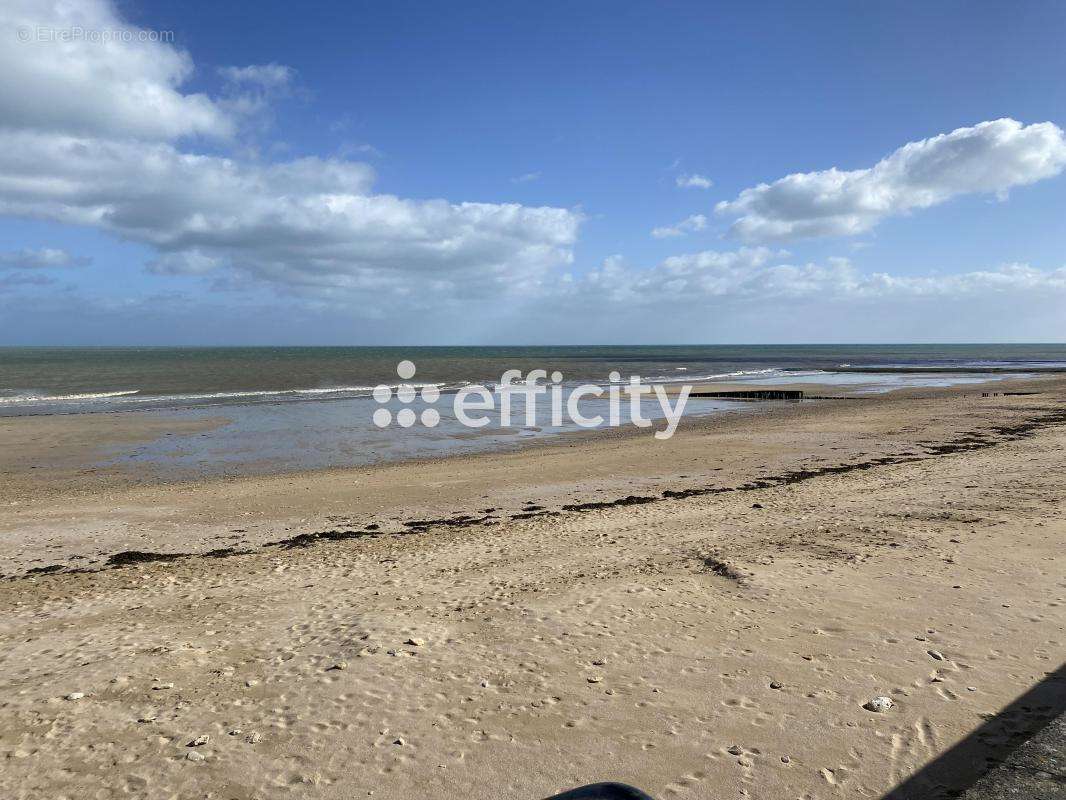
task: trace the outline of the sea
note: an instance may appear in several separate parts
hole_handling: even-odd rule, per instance
[[[491,424],[476,430],[461,425],[440,401],[441,419],[436,425],[380,426],[372,422],[374,411],[383,406],[396,416],[403,407],[393,390],[404,382],[420,393],[410,408],[420,407],[425,388],[444,398],[470,384],[495,388],[506,370],[560,372],[564,388],[585,384],[605,385],[639,376],[645,383],[676,384],[729,380],[751,386],[793,384],[847,385],[852,392],[875,394],[899,388],[945,386],[1066,371],[1066,344],[921,344],[917,345],[781,345],[458,347],[41,347],[0,348],[0,417],[143,412],[178,420],[218,420],[210,432],[166,437],[160,441],[119,446],[102,454],[98,464],[193,475],[283,471],[366,464],[521,446],[526,441],[581,430],[576,424],[553,425],[539,417],[528,425],[519,407],[510,426]],[[693,398],[685,408],[686,415],[746,413],[752,404]],[[603,399],[589,398],[581,405],[588,417],[606,409]],[[658,402],[645,400],[647,418],[663,418]],[[375,387],[390,387],[388,403],[374,399]],[[398,364],[412,362],[415,375],[400,378]]]

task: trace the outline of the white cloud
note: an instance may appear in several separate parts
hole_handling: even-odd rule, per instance
[[[630,267],[619,255],[606,259],[601,266],[576,279],[560,284],[557,290],[561,295],[570,297],[593,295],[601,301],[607,300],[624,305],[660,305],[682,300],[685,304],[703,302],[710,298],[739,292],[772,261],[785,255],[765,247],[743,248],[732,251],[706,251],[669,257],[652,268]]]
[[[532,182],[539,180],[541,177],[541,172],[537,171],[538,172],[531,172],[525,173],[516,177],[512,178],[512,183],[518,184]]]
[[[630,266],[615,256],[589,273],[560,282],[524,315],[538,324],[528,333],[547,343],[573,341],[653,343],[752,342],[1066,341],[1066,320],[1061,312],[1066,300],[1066,267],[1045,269],[1023,264],[1009,264],[952,275],[925,274],[909,276],[864,272],[845,259],[828,259],[819,263],[792,262],[788,256],[759,247],[727,252],[708,251],[673,257],[648,268]]]
[[[92,260],[84,257],[74,257],[64,250],[53,248],[41,248],[36,250],[25,248],[14,251],[0,252],[0,268],[35,269],[42,269],[81,266],[85,266]]]
[[[219,68],[218,73],[229,82],[236,84],[249,84],[267,89],[279,90],[289,86],[292,82],[295,72],[291,67],[274,63],[262,65],[250,65],[242,67],[228,66]]]
[[[379,158],[384,154],[377,148],[371,144],[362,142],[345,142],[337,147],[337,155],[342,158],[355,155]]]
[[[718,203],[717,213],[738,218],[731,228],[731,235],[746,241],[771,241],[807,237],[860,234],[871,229],[884,218],[939,204],[959,195],[988,192],[1002,197],[1009,189],[1058,175],[1066,165],[1066,138],[1059,127],[1049,122],[1026,125],[1011,119],[999,119],[904,145],[871,168],[849,171],[836,169],[792,175],[742,191],[736,200]]]
[[[394,286],[386,282],[370,302],[352,302],[348,295],[304,294],[298,285],[281,295],[255,290],[214,298],[170,292],[128,296],[118,291],[100,295],[75,291],[37,291],[32,303],[25,300],[32,287],[12,285],[0,271],[0,329],[14,341],[49,341],[58,329],[66,336],[109,330],[116,336],[133,331],[144,340],[166,344],[175,329],[205,344],[223,339],[253,342],[342,343],[357,333],[363,342],[418,343],[430,338],[445,343],[481,344],[498,339],[501,329],[532,343],[613,342],[948,341],[1063,340],[1066,327],[1061,311],[1066,298],[1066,268],[1042,269],[1021,263],[951,275],[905,276],[863,272],[844,258],[817,263],[792,262],[789,253],[754,246],[731,251],[705,251],[671,257],[650,268],[632,266],[616,255],[585,274],[546,277],[531,283],[521,295],[501,304],[499,287],[475,282],[471,293],[434,295],[436,283],[427,280],[402,301],[392,302]],[[40,271],[11,271],[17,283],[46,283],[48,276]],[[288,319],[291,325],[279,330],[276,319]],[[180,269],[196,269],[195,260]]]
[[[569,263],[580,217],[567,209],[526,207],[515,204],[452,203],[442,200],[418,201],[371,193],[374,171],[366,164],[311,158],[264,166],[242,163],[224,158],[183,153],[166,143],[121,142],[34,133],[0,131],[0,213],[93,227],[158,248],[162,257],[151,266],[155,272],[201,274],[210,267],[227,267],[268,282],[330,288],[373,288],[388,280],[418,291],[415,281],[512,282],[516,288],[554,266]]]
[[[676,177],[676,185],[680,188],[691,188],[708,189],[713,186],[713,181],[703,175],[697,174],[681,174]]]
[[[221,97],[215,102],[239,127],[244,139],[266,133],[273,125],[275,108],[279,101],[294,94],[296,73],[293,68],[275,63],[265,65],[229,66],[218,68],[218,73],[225,81]]]
[[[201,250],[191,250],[167,253],[149,262],[147,266],[149,272],[159,275],[203,275],[223,268],[227,264],[223,259],[208,255]]]
[[[199,134],[226,138],[235,132],[234,120],[213,101],[202,94],[183,94],[178,90],[192,74],[193,63],[185,51],[142,35],[148,33],[121,20],[106,0],[5,0],[0,6],[0,29],[4,34],[0,43],[0,124],[7,128],[40,129],[71,134],[163,139]],[[108,36],[107,41],[91,41],[87,37],[56,40],[51,32],[69,32],[76,29]]]
[[[683,236],[688,233],[706,230],[708,222],[707,217],[701,214],[696,214],[688,217],[672,226],[656,227],[651,232],[652,237],[657,238],[667,238]]]
[[[743,248],[732,251],[706,251],[669,257],[652,268],[633,268],[616,256],[607,259],[599,268],[561,283],[553,290],[560,296],[578,300],[586,307],[594,297],[597,302],[609,301],[631,309],[640,306],[679,310],[704,307],[720,309],[736,304],[773,305],[784,301],[803,300],[829,304],[836,302],[905,302],[928,298],[963,302],[973,298],[1013,297],[1058,295],[1066,298],[1066,267],[1044,270],[1022,264],[1007,264],[991,270],[978,270],[952,275],[897,276],[885,273],[862,273],[846,258],[829,258],[825,263],[790,264],[788,251],[774,251],[765,247]],[[1018,314],[1024,314],[1025,305],[1018,305]]]
[[[191,276],[247,292],[212,306],[199,295],[170,311],[205,322],[220,308],[261,301],[335,326],[342,338],[349,335],[348,319],[372,317],[387,324],[367,330],[426,335],[483,330],[483,340],[516,321],[557,336],[573,324],[572,339],[625,324],[613,337],[633,341],[634,328],[681,340],[715,320],[735,332],[737,320],[787,319],[791,308],[814,309],[804,319],[820,323],[845,309],[862,308],[857,330],[886,309],[929,308],[922,303],[993,307],[997,319],[1025,319],[1035,304],[1051,305],[1058,320],[1066,290],[1066,270],[1013,265],[952,275],[903,276],[862,272],[845,259],[790,264],[790,255],[760,246],[677,255],[649,268],[632,267],[616,256],[583,275],[556,278],[552,269],[572,263],[581,213],[569,209],[403,198],[375,192],[373,167],[341,158],[305,158],[276,163],[195,153],[182,137],[209,136],[228,146],[251,117],[269,115],[269,98],[288,90],[294,79],[292,69],[275,64],[223,68],[228,85],[221,99],[181,92],[194,67],[187,54],[173,46],[145,40],[98,42],[17,42],[13,37],[0,41],[0,214],[89,227],[153,249],[147,268],[155,274]],[[1059,173],[1066,161],[1062,130],[1049,123],[1028,126],[1002,119],[906,146],[868,170],[815,172],[747,190],[718,210],[739,218],[732,232],[752,240],[868,230],[883,218],[969,192],[997,193]],[[20,26],[134,31],[104,0],[7,0],[0,9],[0,26],[12,31]],[[51,282],[47,268],[88,263],[60,249],[14,250],[0,254],[5,314],[37,325],[39,305],[23,303],[18,293]],[[50,323],[81,315],[90,297],[65,289],[48,295],[55,307]],[[136,300],[112,290],[96,300],[100,319],[120,318]],[[666,238],[708,228],[707,218],[698,214],[652,233]],[[677,186],[707,189],[713,184],[703,175],[681,175]],[[137,313],[151,325],[160,302],[145,300]],[[391,310],[418,311],[416,326]],[[515,182],[535,181],[540,173],[526,173]],[[926,314],[938,325],[949,316]]]
[[[0,214],[86,226],[154,247],[158,254],[147,267],[156,274],[217,275],[219,284],[256,281],[310,294],[375,302],[385,292],[431,304],[451,295],[475,295],[495,288],[521,291],[556,266],[569,263],[581,216],[568,209],[502,204],[406,199],[373,192],[374,170],[366,164],[339,159],[305,158],[273,164],[187,152],[174,141],[188,134],[231,135],[238,121],[262,113],[266,96],[290,85],[293,71],[276,63],[222,69],[233,90],[220,101],[178,91],[194,67],[186,54],[169,45],[134,37],[128,42],[16,42],[14,35],[0,43]],[[13,0],[0,11],[2,27],[132,30],[105,1]]]

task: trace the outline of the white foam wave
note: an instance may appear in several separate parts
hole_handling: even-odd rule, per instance
[[[334,394],[339,395],[368,395],[372,392],[374,387],[368,386],[352,386],[350,387],[331,387],[303,389],[254,390],[240,391],[194,393],[171,395],[164,395],[144,396],[130,399],[141,402],[181,402],[185,403],[196,402],[206,402],[236,399],[247,399],[263,397],[277,397],[306,395],[313,396]]]
[[[11,405],[54,404],[78,402],[111,400],[123,404],[210,404],[232,400],[249,400],[260,398],[326,397],[335,395],[339,398],[370,396],[375,386],[346,386],[284,389],[206,392],[165,395],[157,394],[139,395],[140,390],[132,390],[62,395],[51,395],[39,393],[24,393],[0,398],[0,404]],[[447,384],[425,383],[411,383],[416,390],[432,386],[445,390]],[[399,385],[392,385],[389,389],[396,390]]]
[[[0,404],[10,405],[49,402],[71,402],[101,400],[120,397],[125,397],[136,394],[141,390],[134,389],[110,392],[99,392],[63,395],[33,394],[23,394],[4,397],[0,397]]]
[[[717,380],[750,378],[790,374],[778,368],[766,368],[754,370],[745,370],[697,376],[687,375],[682,377],[674,376],[661,376],[645,379],[649,383],[667,383],[709,381]],[[621,382],[628,382],[627,379]]]

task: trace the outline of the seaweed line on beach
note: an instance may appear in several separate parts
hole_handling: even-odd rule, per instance
[[[741,571],[731,564],[723,560],[718,553],[712,553],[701,558],[703,566],[714,574],[735,582],[744,586],[746,576]]]
[[[629,495],[612,500],[562,505],[560,512],[531,506],[537,510],[511,515],[510,520],[519,521],[544,516],[558,516],[564,513],[586,513],[614,508],[735,492],[753,491],[791,485],[823,477],[867,470],[882,466],[918,462],[962,452],[972,452],[1031,437],[1039,431],[1066,423],[1066,409],[1045,406],[1038,410],[1047,412],[1019,423],[996,425],[985,431],[968,431],[941,443],[919,442],[915,445],[925,451],[923,455],[909,454],[883,456],[864,461],[807,469],[797,469],[747,482],[734,487],[708,486],[663,491],[658,495]],[[361,530],[331,530],[301,533],[288,538],[266,543],[257,549],[222,548],[201,553],[124,551],[112,554],[100,568],[67,568],[59,564],[31,568],[21,575],[6,576],[7,580],[99,572],[109,569],[134,567],[152,563],[164,563],[193,558],[223,558],[260,552],[268,548],[299,549],[327,542],[386,536],[405,536],[421,534],[433,529],[461,528],[500,524],[500,518],[492,512],[481,516],[462,514],[447,518],[411,520],[402,523],[404,530],[383,532],[376,524],[367,525]],[[729,574],[732,568],[711,558],[704,558],[705,565],[717,574],[737,580],[744,576]]]

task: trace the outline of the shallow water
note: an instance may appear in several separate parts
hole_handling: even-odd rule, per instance
[[[584,429],[565,418],[562,426],[552,427],[547,402],[539,406],[534,426],[525,425],[525,405],[516,396],[511,426],[501,428],[499,411],[470,413],[471,417],[488,419],[488,425],[475,429],[462,425],[451,409],[453,397],[445,396],[431,407],[440,411],[440,423],[430,428],[418,423],[407,429],[395,424],[380,429],[371,419],[377,409],[387,407],[395,414],[406,407],[424,410],[429,405],[418,401],[406,406],[395,399],[383,406],[369,398],[354,398],[325,402],[259,404],[227,407],[222,413],[228,422],[212,430],[187,435],[173,434],[145,444],[116,446],[99,462],[99,466],[120,466],[169,477],[188,477],[277,473],[298,470],[371,464],[518,448],[533,441]],[[685,407],[685,417],[751,412],[758,405],[713,399],[691,398]],[[665,429],[664,413],[658,401],[645,399],[641,404],[641,417],[655,422],[641,433],[655,443],[654,433]],[[188,420],[218,418],[220,409],[197,408],[156,412],[169,419]],[[585,417],[610,416],[609,401],[590,398],[578,404]]]
[[[537,418],[527,425],[519,396],[511,424],[503,426],[498,411],[490,412],[487,426],[475,429],[460,424],[451,407],[457,391],[472,383],[494,388],[506,370],[559,370],[564,397],[578,384],[609,385],[613,377],[625,383],[631,375],[653,383],[737,382],[754,387],[780,384],[846,386],[850,392],[873,394],[900,388],[946,386],[1066,369],[1066,345],[821,345],[759,346],[308,348],[0,348],[0,416],[111,413],[143,410],[182,421],[224,417],[226,423],[204,433],[165,436],[155,442],[112,448],[99,464],[184,476],[250,474],[369,464],[518,447],[530,441],[583,429],[567,417],[554,425],[546,399],[541,399]],[[702,398],[688,400],[686,416],[751,412],[752,404]],[[418,393],[406,406],[396,400],[397,364],[405,359],[416,363],[417,373],[408,381]],[[412,418],[431,407],[440,413],[439,425],[403,427],[394,422],[401,409]],[[659,421],[645,432],[650,441],[665,424],[659,402],[652,397],[641,404],[643,417]],[[588,397],[578,405],[585,417],[610,414],[607,401]],[[388,407],[394,421],[384,429],[374,424],[374,412]],[[373,398],[375,387],[389,387],[390,400],[383,405]],[[429,400],[421,391],[431,386]]]

